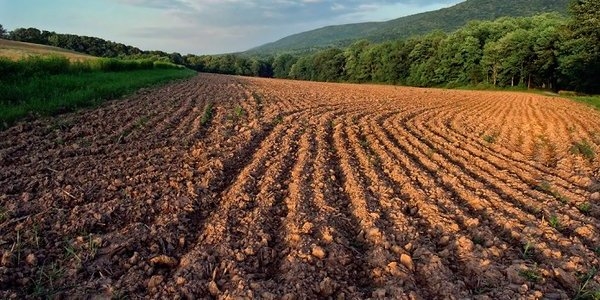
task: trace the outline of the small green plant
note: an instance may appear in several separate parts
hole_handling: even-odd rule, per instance
[[[86,259],[87,260],[93,259],[96,256],[98,249],[101,245],[94,239],[92,234],[89,234],[88,237],[88,244],[87,242],[88,251]]]
[[[330,129],[335,127],[335,120],[331,120],[327,121],[327,128]]]
[[[76,258],[78,262],[80,262],[82,261],[80,257],[77,253],[74,247],[70,242],[66,241],[65,242],[66,246],[64,246],[64,248],[66,252],[67,255],[65,256],[68,258],[72,258],[72,257]]]
[[[488,134],[483,136],[483,140],[488,143],[491,144],[495,143],[497,140],[499,136],[499,132],[494,132],[490,134]]]
[[[255,92],[252,92],[252,97],[254,98],[256,106],[257,107],[255,115],[258,117],[260,117],[262,112],[263,106],[263,99],[261,95]]]
[[[283,121],[284,120],[282,115],[278,115],[273,119],[273,123],[274,125],[281,124]]]
[[[252,97],[254,98],[256,105],[260,108],[262,106],[263,100],[262,96],[255,92],[252,92]]]
[[[436,150],[432,148],[428,148],[425,152],[425,155],[429,158],[431,159],[436,152],[437,154],[437,151]]]
[[[535,187],[535,189],[542,192],[548,192],[552,190],[552,186],[551,185],[548,181],[544,180],[541,180]]]
[[[245,111],[243,107],[239,105],[234,108],[234,114],[235,118],[239,119],[245,115]]]
[[[584,214],[588,214],[591,210],[591,204],[589,202],[585,202],[580,204],[576,207],[580,210],[578,211],[582,212]]]
[[[200,122],[201,125],[204,126],[209,123],[212,118],[212,116],[213,106],[211,102],[207,103],[204,109]]]
[[[528,241],[523,247],[523,249],[522,254],[523,258],[528,259],[532,257],[533,255],[534,249],[535,249],[533,244],[532,243]]]
[[[590,145],[588,141],[584,140],[583,141],[574,143],[571,148],[570,150],[571,154],[578,155],[580,155],[589,160],[593,160],[595,157],[595,152],[592,146],[593,145]]]
[[[569,198],[560,193],[559,191],[552,187],[551,183],[545,180],[541,180],[534,188],[534,189],[539,191],[550,195],[561,202],[561,203],[566,204],[569,202]]]
[[[369,141],[368,140],[363,138],[364,139],[359,139],[359,144],[360,144],[362,148],[369,149],[370,145]]]
[[[11,248],[11,252],[16,253],[17,255],[17,265],[20,264],[21,258],[21,254],[23,249],[23,245],[21,239],[21,235],[20,231],[17,230],[16,235],[16,239]]]
[[[577,290],[577,294],[575,295],[574,299],[582,300],[586,299],[596,300],[600,299],[600,287],[596,286],[591,287],[590,285],[593,284],[593,278],[597,275],[598,271],[595,267],[586,273],[579,276],[580,284]]]
[[[531,282],[537,283],[537,282],[541,281],[542,277],[542,276],[536,266],[532,268],[522,269],[519,273],[522,277]]]
[[[380,166],[382,163],[381,157],[378,154],[374,153],[373,154],[369,156],[370,162],[375,166]]]
[[[30,233],[32,241],[31,244],[34,244],[37,249],[41,248],[40,247],[40,242],[39,229],[38,225],[34,225],[31,230]]]
[[[569,198],[568,198],[560,193],[554,190],[552,194],[553,196],[563,204],[567,204],[569,202]]]
[[[149,120],[150,119],[146,116],[142,117],[136,121],[135,126],[139,128],[140,128],[145,126]]]
[[[41,266],[38,270],[35,277],[33,291],[32,293],[34,297],[43,298],[51,298],[58,291],[59,287],[56,283],[64,276],[65,268],[59,267],[57,263],[53,263],[47,266]]]
[[[560,229],[561,228],[561,224],[559,219],[556,215],[552,215],[548,220],[549,225],[553,228],[558,229]]]

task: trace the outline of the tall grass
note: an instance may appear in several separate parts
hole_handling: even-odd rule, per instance
[[[0,57],[0,81],[27,79],[32,76],[37,76],[63,74],[81,73],[101,71],[104,72],[118,72],[138,70],[163,69],[177,69],[182,67],[171,63],[147,60],[123,60],[108,58],[101,58],[84,61],[72,62],[67,58],[63,56],[51,56],[47,57],[35,56],[30,57],[18,60],[12,60]]]
[[[50,115],[100,103],[104,100],[116,98],[134,91],[139,88],[176,79],[191,77],[195,72],[175,65],[162,62],[157,63],[147,60],[134,60],[100,59],[81,62],[71,62],[65,57],[32,57],[16,61],[0,58],[0,129],[7,127],[26,116],[31,114]]]

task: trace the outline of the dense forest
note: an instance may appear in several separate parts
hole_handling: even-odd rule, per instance
[[[183,64],[183,59],[180,53],[168,53],[161,51],[143,51],[138,48],[120,43],[109,41],[96,37],[82,36],[70,34],[64,34],[42,30],[35,28],[18,28],[12,31],[8,32],[0,25],[0,38],[8,39],[16,41],[53,46],[99,57],[112,58],[141,59],[149,59],[155,61],[169,61],[176,64]]]
[[[334,82],[385,83],[428,87],[432,86],[451,87],[466,86],[544,88],[556,90],[564,89],[590,93],[600,93],[600,1],[576,0],[569,5],[569,18],[556,14],[544,14],[532,17],[505,17],[492,21],[474,21],[452,33],[435,32],[419,37],[381,43],[372,43],[368,41],[359,41],[346,48],[331,48],[307,55],[299,56],[284,54],[262,60],[241,55],[201,56],[189,55],[183,58],[188,66],[199,71],[220,73]]]
[[[377,43],[393,40],[402,39],[429,33],[435,30],[441,30],[445,32],[451,32],[460,28],[472,20],[494,20],[501,17],[527,17],[539,14],[552,12],[565,13],[569,0],[505,0],[501,1],[495,0],[467,0],[451,7],[403,17],[383,22],[371,22],[329,26],[289,36],[275,42],[263,45],[247,51],[246,54],[257,55],[287,53],[305,53],[323,49],[329,47],[348,47],[355,41],[363,39]]]

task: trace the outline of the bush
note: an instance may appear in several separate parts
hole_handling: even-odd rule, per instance
[[[37,57],[33,56],[24,61],[22,59],[23,67],[27,76],[44,75],[53,75],[65,73],[69,72],[70,61],[65,57],[59,56],[41,57]]]
[[[12,80],[36,76],[53,75],[67,73],[70,71],[70,63],[68,59],[60,56],[40,57],[36,57],[34,56],[14,61],[4,58],[0,58],[0,80]]]
[[[182,67],[169,62],[161,61],[155,61],[154,64],[154,68],[159,69],[173,69],[182,68]]]

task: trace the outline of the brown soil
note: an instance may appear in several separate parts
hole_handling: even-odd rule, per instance
[[[0,133],[0,298],[71,297],[183,298],[344,299],[381,298],[422,299],[450,298],[509,299],[569,298],[599,290],[600,276],[584,276],[599,267],[600,241],[600,160],[573,153],[572,144],[586,141],[596,153],[600,150],[600,114],[591,108],[562,99],[519,93],[456,91],[383,86],[314,83],[201,74],[192,79],[156,89],[143,90],[128,99],[110,102],[101,108],[20,124]]]

